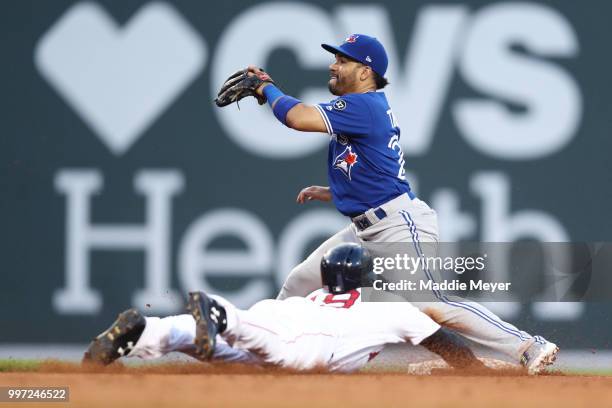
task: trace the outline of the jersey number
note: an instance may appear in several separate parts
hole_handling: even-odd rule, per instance
[[[399,179],[404,180],[406,179],[405,170],[404,168],[405,162],[403,151],[401,146],[399,143],[399,136],[396,134],[391,137],[391,138],[388,144],[389,148],[397,152],[398,156],[398,162],[399,168],[397,176]],[[398,127],[397,120],[390,108],[386,113],[387,113],[391,122],[391,126],[395,128]]]
[[[357,290],[354,289],[346,293],[338,294],[330,294],[325,297],[323,301],[324,304],[339,304],[335,307],[346,308],[350,308],[355,302],[359,298],[360,294]]]

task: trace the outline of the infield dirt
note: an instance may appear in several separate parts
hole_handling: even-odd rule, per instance
[[[0,373],[0,386],[70,386],[70,403],[37,404],[19,403],[19,407],[37,406],[58,407],[148,407],[216,407],[237,406],[260,407],[405,407],[540,407],[587,407],[612,406],[612,377],[552,375],[535,377],[520,375],[480,376],[380,374],[366,373],[348,375],[320,373],[299,374],[280,370],[257,369],[250,367],[231,366],[203,369],[190,364],[133,369],[120,366],[103,370],[77,369],[71,366],[47,365],[35,372]]]

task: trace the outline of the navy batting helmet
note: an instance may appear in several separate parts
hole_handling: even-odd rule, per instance
[[[321,277],[323,286],[327,286],[330,293],[336,294],[343,293],[356,288],[370,286],[373,281],[373,263],[371,255],[367,249],[357,244],[351,243],[345,243],[337,246],[327,251],[324,255],[321,261]]]

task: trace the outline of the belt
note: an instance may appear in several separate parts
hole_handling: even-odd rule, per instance
[[[364,212],[363,214],[356,216],[351,219],[353,223],[359,231],[362,231],[374,224],[367,216]],[[387,216],[386,212],[381,208],[377,208],[374,212],[379,221],[383,219]]]
[[[379,221],[387,217],[388,213],[386,212],[393,213],[396,211],[397,204],[397,200],[401,200],[402,194],[375,209],[367,211],[351,218],[351,220],[358,230],[362,231],[378,222]],[[417,197],[410,191],[407,193],[409,201],[414,199]],[[376,219],[372,220],[373,216],[368,217],[368,213],[373,214]],[[387,210],[383,209],[384,206]]]

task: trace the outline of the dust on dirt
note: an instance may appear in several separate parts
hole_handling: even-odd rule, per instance
[[[599,406],[612,401],[612,377],[553,375],[531,377],[519,372],[503,371],[495,375],[474,375],[443,370],[435,375],[419,376],[402,373],[377,373],[333,374],[318,370],[305,373],[268,367],[264,368],[233,364],[178,363],[137,367],[114,364],[108,367],[96,367],[50,361],[42,364],[36,372],[0,373],[0,384],[7,386],[70,386],[70,403],[53,403],[54,407],[181,407],[220,407],[224,406],[279,407],[349,406],[354,407],[404,406],[421,407],[439,406],[460,407],[479,407],[552,406],[556,407]],[[19,404],[24,408],[31,404]]]

